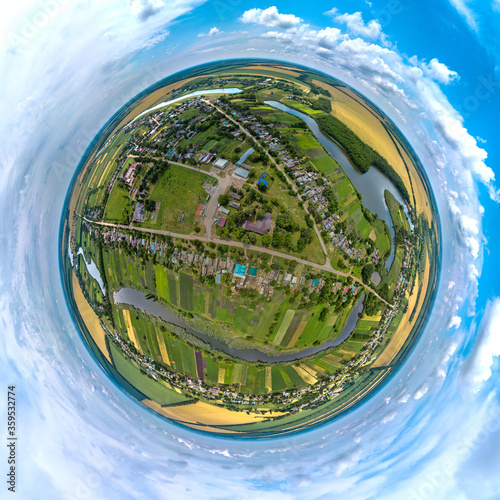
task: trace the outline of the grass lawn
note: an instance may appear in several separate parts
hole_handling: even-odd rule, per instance
[[[210,140],[202,147],[202,151],[208,152],[211,148],[217,144],[217,140],[213,139],[211,140]]]
[[[338,168],[337,162],[330,156],[325,154],[325,155],[318,158],[310,158],[315,167],[322,173],[326,173],[334,169]]]
[[[311,108],[303,104],[293,100],[289,99],[284,99],[283,98],[282,103],[288,106],[306,114],[311,115],[324,114],[324,112],[320,110],[314,110]]]
[[[155,201],[162,201],[158,218],[161,223],[161,229],[185,234],[189,234],[194,232],[196,213],[198,206],[206,200],[207,194],[203,187],[203,183],[210,176],[176,165],[170,165],[167,171],[162,175],[151,193],[150,198]],[[179,216],[184,212],[184,218],[182,222],[179,222]],[[147,222],[141,225],[147,227],[152,224]]]
[[[128,189],[120,188],[116,182],[107,201],[106,208],[104,218],[105,220],[114,221],[121,221],[124,215],[124,209],[128,206],[129,202],[132,207],[133,203],[130,199]]]
[[[300,134],[296,136],[296,142],[297,144],[301,149],[320,148],[320,144],[318,142],[312,135],[308,134]]]

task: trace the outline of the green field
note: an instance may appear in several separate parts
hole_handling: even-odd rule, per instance
[[[149,399],[154,401],[161,405],[173,405],[191,400],[193,399],[168,388],[152,379],[144,370],[140,368],[136,362],[126,358],[118,348],[111,344],[110,348],[114,365],[118,373],[122,376]]]
[[[208,178],[213,179],[207,175],[176,165],[170,165],[168,169],[160,178],[156,184],[149,198],[155,201],[161,201],[161,206],[158,218],[161,223],[161,229],[172,231],[184,234],[190,234],[194,232],[195,223],[201,223],[201,219],[196,217],[196,213],[198,206],[206,200],[207,194],[203,188],[203,184]],[[147,227],[151,226],[151,223],[145,222],[140,226]],[[181,214],[185,214],[182,222],[178,222]]]

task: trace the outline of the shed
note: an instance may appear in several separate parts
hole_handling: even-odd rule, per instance
[[[234,173],[235,175],[245,179],[247,179],[249,174],[249,171],[248,171],[243,168],[239,167],[235,169]]]

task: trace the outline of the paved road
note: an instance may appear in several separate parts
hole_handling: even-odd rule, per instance
[[[350,276],[356,282],[372,293],[389,307],[394,307],[384,299],[379,296],[377,292],[365,284],[358,278],[347,273],[334,269],[329,261],[322,265],[315,263],[267,248],[246,244],[236,241],[223,239],[212,236],[208,236],[186,235],[163,230],[154,229],[108,223],[92,221],[84,217],[81,217],[87,222],[93,224],[120,229],[132,229],[141,232],[153,234],[158,234],[186,240],[198,240],[204,242],[212,242],[218,244],[241,248],[267,254],[288,260],[293,260],[297,262],[320,270],[329,272],[337,275],[346,277]]]

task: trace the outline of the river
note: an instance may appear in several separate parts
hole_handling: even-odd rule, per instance
[[[316,346],[304,349],[299,352],[278,355],[274,356],[263,353],[256,349],[241,349],[232,347],[226,344],[223,340],[217,339],[197,331],[192,328],[188,323],[178,316],[171,310],[158,302],[147,298],[145,293],[129,288],[123,288],[113,294],[114,302],[133,306],[153,316],[158,317],[169,323],[171,323],[183,328],[189,333],[210,344],[212,348],[216,349],[232,356],[252,362],[270,362],[274,363],[298,360],[317,353],[331,347],[338,346],[347,339],[354,330],[356,326],[363,309],[364,292],[350,313],[342,331],[336,338],[320,346]]]
[[[91,258],[90,263],[86,259],[83,249],[80,247],[76,255],[82,255],[86,266],[89,273],[91,277],[95,279],[99,286],[104,296],[105,294],[104,284],[101,275],[97,266]]]
[[[354,186],[361,194],[363,198],[362,201],[363,205],[372,212],[378,214],[380,218],[386,222],[390,230],[392,238],[391,251],[389,258],[385,262],[386,269],[389,269],[394,259],[395,247],[393,243],[394,239],[394,231],[391,217],[384,198],[384,192],[386,189],[393,194],[400,204],[406,207],[401,195],[393,183],[377,169],[373,167],[367,172],[363,174],[356,170],[342,149],[334,142],[328,138],[321,132],[317,123],[313,118],[303,113],[281,103],[276,101],[265,101],[266,104],[280,110],[291,114],[305,121],[319,142],[339,164]]]
[[[151,112],[162,108],[172,104],[191,97],[195,97],[208,94],[225,94],[223,93],[232,94],[239,93],[242,91],[237,88],[228,88],[226,89],[213,89],[196,91],[179,97],[171,100],[160,103],[144,111],[135,117],[130,123],[132,123],[141,117]]]

